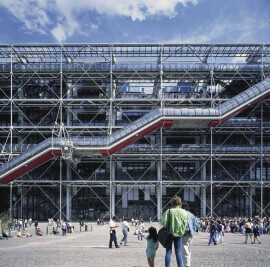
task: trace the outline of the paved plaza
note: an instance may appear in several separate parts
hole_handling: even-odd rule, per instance
[[[80,231],[79,225],[75,223],[75,232],[64,237],[60,235],[55,236],[51,234],[46,235],[46,223],[40,225],[45,235],[41,237],[37,236],[33,236],[29,238],[15,238],[17,231],[12,231],[13,237],[8,240],[0,240],[0,266],[10,266],[14,267],[19,266],[88,266],[92,267],[97,266],[126,266],[133,267],[148,266],[145,254],[146,243],[145,239],[142,243],[137,243],[137,236],[133,235],[136,227],[132,227],[128,237],[129,241],[129,246],[118,249],[108,249],[109,233],[109,229],[108,224],[102,226],[98,226],[94,224],[88,224],[89,232]],[[194,239],[192,246],[192,266],[270,266],[270,235],[261,236],[262,244],[243,244],[244,236],[240,234],[226,234],[224,243],[214,246],[207,247],[209,233],[199,233]],[[156,266],[164,266],[164,259],[165,249],[160,246],[156,259]],[[119,242],[121,234],[121,229],[117,229],[117,236]],[[34,233],[34,226],[26,229],[31,233]],[[172,266],[176,266],[175,259],[175,255],[173,254]],[[151,224],[159,229],[158,223]],[[144,226],[148,227],[147,222]]]

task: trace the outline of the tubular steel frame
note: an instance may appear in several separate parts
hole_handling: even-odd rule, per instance
[[[127,123],[131,120],[124,112],[132,111],[146,113],[157,107],[212,106],[227,100],[235,86],[238,91],[261,80],[270,74],[270,44],[66,44],[62,45],[40,44],[20,44],[18,45],[0,45],[0,109],[2,114],[10,114],[10,122],[1,126],[1,159],[2,163],[17,155],[16,145],[28,145],[30,140],[44,139],[50,136],[94,136],[111,135],[113,131],[122,128],[125,123],[116,123],[116,113],[121,112]],[[156,188],[156,202],[152,200],[150,193],[145,188],[141,189],[157,209],[157,213],[154,219],[160,220],[162,213],[169,203],[163,201],[163,188],[177,188],[177,195],[187,188],[199,199],[203,208],[200,215],[217,215],[217,208],[236,187],[242,190],[249,200],[249,214],[241,215],[251,215],[259,209],[259,215],[268,217],[270,209],[264,201],[270,182],[263,173],[264,164],[270,163],[268,146],[264,141],[269,134],[269,100],[263,100],[256,107],[252,107],[246,116],[251,118],[260,108],[260,116],[256,119],[258,123],[236,122],[224,123],[216,128],[192,130],[194,135],[208,136],[210,140],[210,151],[205,152],[179,151],[167,151],[162,138],[179,133],[184,137],[190,131],[177,129],[169,130],[163,129],[150,135],[155,137],[155,144],[144,137],[146,150],[142,153],[133,150],[129,147],[108,158],[89,158],[92,162],[96,161],[109,166],[109,179],[93,180],[93,175],[86,179],[80,175],[74,166],[79,163],[71,159],[53,160],[43,173],[31,172],[10,184],[10,216],[14,215],[12,210],[20,204],[22,209],[23,198],[31,188],[38,188],[57,209],[56,217],[70,219],[70,202],[82,188],[87,188],[104,204],[110,216],[115,215],[115,208],[123,198],[128,196],[135,186],[150,185]],[[232,159],[241,162],[250,161],[251,165],[247,172],[254,172],[254,166],[260,161],[260,177],[256,180],[246,180],[244,176],[236,180],[222,163]],[[172,88],[180,81],[192,81],[202,91],[184,98],[170,98],[171,94],[162,92],[164,87]],[[234,134],[240,135],[255,152],[225,153],[218,151]],[[122,166],[122,161],[150,161],[150,167],[139,177],[132,177]],[[125,94],[120,92],[123,84],[139,84],[153,89],[153,93],[140,98],[135,98],[135,94]],[[195,174],[188,178],[184,177],[173,167],[172,162],[196,162],[200,165],[196,170]],[[89,91],[94,86],[99,92],[99,96],[79,97],[74,91],[84,87],[84,82]],[[107,188],[109,185],[110,203],[106,203],[95,192],[96,187]],[[228,179],[216,179],[213,175],[213,161],[227,174]],[[87,124],[79,118],[80,109],[97,113]],[[53,201],[43,189],[49,187],[59,188],[59,200]],[[213,188],[231,188],[218,202],[213,196]],[[50,167],[59,161],[59,179],[49,179]],[[171,167],[177,179],[164,179],[163,163]],[[45,110],[46,114],[40,118],[38,122],[32,121],[31,111],[39,108]],[[129,185],[128,190],[116,204],[117,186]],[[210,161],[210,179],[197,179],[196,175],[206,169]],[[157,179],[143,180],[145,175],[154,165]],[[18,200],[14,203],[12,195],[15,188],[25,188]],[[116,171],[119,167],[131,180],[117,180]],[[222,134],[227,134],[226,139],[220,144],[213,144],[213,139]],[[67,174],[63,177],[63,162],[76,179]],[[260,190],[260,204],[253,200],[256,189]],[[40,90],[37,96],[28,96],[29,88]],[[260,149],[250,140],[260,136]],[[102,122],[94,121],[101,114],[107,118]],[[63,205],[63,192],[71,190],[71,196],[67,194]],[[208,186],[211,195],[204,199],[207,193]],[[40,180],[46,173],[47,179]],[[50,123],[44,123],[51,117]],[[83,155],[79,162],[84,160]]]

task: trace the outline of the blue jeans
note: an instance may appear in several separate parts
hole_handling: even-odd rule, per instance
[[[215,236],[216,238],[216,232],[211,232],[210,235],[209,244],[208,242],[209,246],[213,241],[216,246],[216,241]]]
[[[176,256],[177,265],[178,267],[182,267],[182,237],[176,237],[178,238],[173,238],[173,239],[166,248],[165,263],[165,267],[170,267],[172,251],[172,243],[174,243],[175,252]]]

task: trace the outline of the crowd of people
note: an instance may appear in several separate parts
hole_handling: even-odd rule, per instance
[[[18,232],[16,233],[18,238],[27,238],[33,236],[28,232],[27,232],[26,228],[31,227],[33,223],[32,218],[26,219],[28,218],[21,219],[23,218],[13,218],[11,223],[12,225],[13,230],[15,230]],[[38,226],[38,222],[36,220],[34,223],[36,230],[36,234],[38,235],[42,235],[42,231],[36,226]]]
[[[22,237],[22,238],[26,237],[30,237],[33,236],[29,233],[25,230],[33,225],[35,228],[35,235],[40,236],[45,235],[39,226],[39,222],[36,220],[33,222],[31,218],[27,219],[14,218],[13,220],[12,218],[12,228],[13,230],[17,230],[17,237]],[[50,230],[50,233],[55,235],[60,234],[60,229],[62,233],[62,236],[66,236],[67,233],[73,233],[75,228],[73,224],[69,221],[68,220],[66,221],[57,219],[49,218],[46,230],[47,230],[47,234],[48,234]],[[85,226],[85,231],[87,231],[87,225],[83,224],[85,223],[79,222],[80,224]]]
[[[33,218],[26,219],[28,218],[23,219],[19,218],[13,218],[12,223],[13,229],[16,230],[21,230],[23,228],[31,227],[33,222],[32,219]]]
[[[194,235],[199,227],[199,222],[193,214],[188,211],[189,208],[186,202],[182,209],[182,202],[180,197],[176,197],[172,199],[172,207],[165,212],[162,217],[161,225],[172,233],[172,237],[166,246],[165,263],[165,267],[169,267],[171,262],[172,247],[174,244],[176,257],[178,266],[190,266],[191,246],[192,239]],[[155,267],[155,262],[156,252],[159,246],[159,241],[158,232],[156,228],[152,226],[147,230],[145,227],[142,219],[138,220],[131,219],[131,224],[136,227],[135,233],[138,237],[138,242],[142,242],[144,238],[146,241],[146,256],[149,267]],[[116,248],[120,248],[117,241],[116,230],[120,225],[116,225],[116,217],[114,217],[109,221],[110,232],[109,248],[113,248],[113,242]],[[120,242],[120,245],[128,246],[128,233],[130,229],[129,223],[128,223],[126,218],[124,218],[121,224],[122,228],[123,237]]]
[[[270,234],[270,219],[256,217],[252,218],[244,217],[237,217],[233,218],[227,217],[218,218],[210,217],[203,218],[194,216],[189,210],[188,202],[182,203],[181,198],[177,196],[171,200],[171,207],[162,216],[161,225],[166,230],[168,230],[171,236],[168,242],[164,245],[161,240],[158,230],[152,226],[146,229],[142,218],[138,219],[131,218],[131,226],[125,216],[121,220],[121,225],[116,225],[117,217],[112,217],[109,223],[110,233],[109,248],[113,248],[113,243],[116,248],[120,248],[120,246],[128,246],[128,235],[132,226],[135,227],[134,235],[137,235],[138,242],[143,242],[144,238],[146,241],[146,256],[149,267],[155,267],[155,261],[156,253],[159,247],[159,241],[165,248],[165,267],[169,267],[171,263],[172,249],[174,247],[177,265],[179,267],[186,266],[190,266],[191,262],[191,245],[194,235],[200,231],[209,233],[209,237],[208,246],[212,244],[216,245],[223,242],[226,233],[241,234],[245,236],[244,241],[245,245],[250,240],[251,244],[261,243],[260,236]],[[33,223],[31,218],[28,219],[12,219],[12,228],[17,231],[17,236],[22,238],[32,236],[25,229],[34,225],[36,235],[42,236],[43,232],[38,225],[37,219]],[[47,234],[49,228],[52,227],[52,234],[58,234],[62,233],[62,237],[67,235],[65,234],[74,232],[74,227],[71,222],[57,219],[48,218]],[[116,234],[116,229],[121,226],[123,236],[120,241],[120,245],[118,244]],[[97,225],[104,225],[104,217],[97,221]],[[80,229],[84,226],[87,232],[87,225],[79,220]],[[153,222],[150,217],[150,224]]]
[[[49,218],[48,221],[48,227],[51,227],[52,229],[51,233],[55,235],[60,234],[58,229],[61,229],[62,235],[62,236],[66,236],[67,233],[73,233],[75,228],[74,226],[69,220],[65,221],[61,219],[54,220],[53,218]],[[81,227],[84,224],[81,221],[79,223]]]
[[[191,245],[194,235],[200,231],[209,233],[209,238],[208,245],[222,243],[226,233],[236,233],[245,235],[244,243],[248,243],[249,238],[252,244],[261,243],[259,236],[265,234],[270,234],[270,219],[255,217],[254,218],[240,217],[233,218],[227,217],[218,218],[210,217],[205,218],[195,217],[189,210],[189,206],[187,202],[182,203],[181,198],[177,196],[172,199],[171,203],[172,207],[165,212],[162,217],[161,225],[172,233],[172,237],[165,247],[165,267],[169,267],[171,263],[172,248],[174,245],[177,265],[179,267],[185,266],[186,267],[191,266]],[[142,219],[139,220],[131,218],[131,226],[135,226],[136,229],[134,234],[138,236],[138,242],[142,242],[143,238],[147,240],[146,247],[146,254],[148,265],[151,267],[155,266],[155,260],[156,252],[159,246],[158,230],[152,226],[147,230],[145,227]],[[110,235],[109,248],[112,248],[113,242],[116,248],[120,248],[117,242],[116,233],[116,228],[120,227],[116,223],[117,218],[113,217],[109,223],[110,229]],[[130,226],[126,218],[123,218],[121,224],[123,236],[120,242],[120,245],[128,246],[128,233],[130,230]]]
[[[256,244],[256,240],[259,245],[261,242],[259,238],[261,235],[270,234],[270,220],[266,218],[259,218],[258,216],[253,218],[243,217],[230,218],[226,217],[214,219],[215,218],[198,218],[199,225],[199,229],[203,232],[210,232],[210,237],[208,245],[211,245],[212,242],[216,245],[223,242],[223,240],[225,233],[240,233],[245,235],[244,243],[247,243],[249,238],[252,244]]]
[[[236,218],[224,217],[215,219],[210,217],[206,218],[198,218],[199,224],[200,222],[200,227],[199,229],[204,232],[209,232],[210,225],[210,221],[213,220],[218,221],[223,225],[225,234],[226,233],[239,233],[244,234],[245,232],[245,225],[248,220],[251,220],[252,225],[256,224],[259,229],[260,234],[270,234],[270,220],[265,217],[264,218],[260,218],[256,216],[252,218],[244,217],[234,217]]]

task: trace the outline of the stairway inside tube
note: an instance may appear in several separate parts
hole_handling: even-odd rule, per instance
[[[220,105],[213,108],[181,108],[177,109],[171,108],[157,108],[141,118],[120,130],[115,132],[110,136],[95,138],[82,138],[78,137],[67,140],[63,138],[50,138],[45,140],[28,151],[17,156],[5,163],[0,168],[0,183],[9,183],[32,170],[51,159],[55,157],[61,157],[65,153],[65,149],[82,150],[88,153],[98,153],[105,157],[113,154],[159,128],[169,128],[174,127],[191,128],[202,127],[200,128],[215,127],[235,116],[252,105],[269,96],[270,92],[270,78],[267,78]]]

